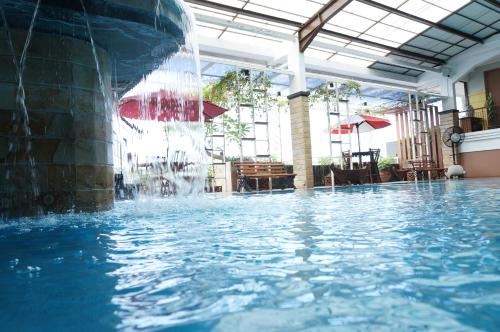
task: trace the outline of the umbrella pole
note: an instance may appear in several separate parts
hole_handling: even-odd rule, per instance
[[[362,167],[362,159],[361,152],[360,141],[359,124],[356,124],[357,134],[358,140],[358,144],[359,160],[359,164],[358,166],[360,170]]]

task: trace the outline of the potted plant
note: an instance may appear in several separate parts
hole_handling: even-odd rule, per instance
[[[385,158],[383,157],[379,160],[378,165],[380,177],[382,182],[389,182],[389,181],[391,177],[390,170],[391,166],[395,164],[396,162],[395,158],[393,157],[389,157]]]

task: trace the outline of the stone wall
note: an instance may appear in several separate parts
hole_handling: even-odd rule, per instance
[[[29,118],[31,155],[34,159],[35,183],[41,193],[33,196],[32,168],[29,163],[24,132],[19,127],[16,135],[14,116],[19,116],[19,104],[16,100],[18,88],[18,79],[11,52],[8,46],[5,31],[0,31],[0,193],[1,200],[0,215],[29,215],[41,210],[59,212],[74,211],[91,211],[109,209],[113,204],[112,132],[111,117],[106,108],[91,45],[87,42],[51,34],[34,33],[28,52],[23,79]],[[109,58],[102,50],[97,49],[106,97],[111,95],[111,66]],[[26,37],[26,31],[13,31],[12,37],[18,62]],[[15,139],[19,135],[22,143],[15,153],[9,152],[9,146]]]

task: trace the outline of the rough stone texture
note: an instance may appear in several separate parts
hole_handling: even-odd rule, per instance
[[[16,99],[18,83],[12,57],[4,33],[0,31],[0,216],[30,215],[39,212],[94,211],[108,209],[113,206],[112,130],[111,115],[107,113],[91,46],[88,42],[65,37],[34,32],[29,50],[23,79],[31,133],[32,156],[35,161],[36,183],[40,192],[39,196],[33,195],[32,170],[28,163],[26,144],[22,145],[16,154],[9,154],[9,146],[15,137],[13,133],[13,116],[19,109]],[[98,48],[98,54],[106,96],[111,94],[111,63],[105,52]],[[12,31],[13,41],[18,60],[26,35],[25,31]]]
[[[291,126],[292,138],[293,160],[293,168],[296,175],[295,180],[295,186],[299,189],[313,188],[314,182],[312,162],[312,155],[310,131],[309,108],[309,101],[307,96],[297,96],[289,101],[291,113]]]
[[[440,118],[440,127],[441,133],[444,133],[447,128],[459,125],[458,110],[453,110],[451,111],[446,111],[439,114]],[[443,162],[443,167],[447,168],[448,167],[453,164],[453,152],[451,147],[447,147],[446,145],[442,144]],[[456,155],[458,159],[458,151]]]

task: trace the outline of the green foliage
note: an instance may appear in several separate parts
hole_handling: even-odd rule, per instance
[[[212,135],[216,132],[217,126],[212,122],[206,122],[204,123],[205,127],[205,132],[207,136],[211,136]]]
[[[386,114],[384,113],[390,110],[395,108],[393,107],[395,106],[380,105],[376,105],[378,106],[363,107],[362,112],[362,113],[367,114]]]
[[[249,126],[247,124],[241,123],[236,119],[234,119],[227,115],[223,115],[223,117],[225,128],[225,132],[228,139],[229,140],[237,143],[241,141],[241,139],[247,136],[250,130]]]
[[[383,157],[379,159],[378,165],[379,171],[386,171],[390,169],[391,165],[395,164],[396,162],[395,158],[393,157],[389,157],[385,158]]]
[[[240,111],[239,104],[252,104],[256,113],[269,109],[274,105],[278,104],[278,99],[270,94],[270,90],[272,85],[270,80],[265,72],[259,72],[256,76],[247,70],[233,70],[228,72],[216,82],[211,83],[205,87],[203,93],[204,99],[229,110],[223,116],[224,128],[227,139],[231,142],[241,144],[241,139],[247,136],[250,131],[250,126],[239,121],[240,116],[238,112]],[[216,130],[212,127],[206,125],[207,133],[212,133]]]
[[[227,156],[226,159],[226,161],[234,161],[238,162],[240,161],[240,157],[234,156]],[[244,161],[255,161],[252,158],[248,157],[244,157],[243,160]]]
[[[208,168],[208,177],[212,177],[211,178],[215,177],[215,169],[214,165],[209,165]]]
[[[487,110],[488,121],[491,122],[495,118],[496,112],[495,106],[494,103],[493,95],[490,91],[487,95],[486,100],[486,104],[485,106]]]
[[[312,90],[311,91],[310,100],[313,105],[320,102],[329,103],[334,103],[336,98],[336,92],[337,92],[335,88],[330,87],[330,82],[328,82]],[[359,82],[354,81],[350,80],[341,84],[338,88],[339,98],[342,99],[347,99],[351,96],[361,97],[361,86]]]
[[[227,72],[219,81],[208,84],[203,91],[204,100],[207,100],[224,107],[232,109],[237,107],[238,103],[253,103],[256,109],[262,109],[277,102],[276,98],[271,95],[269,91],[272,84],[265,72],[261,72],[253,77],[249,72],[244,70],[238,71],[233,70]]]

